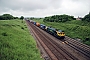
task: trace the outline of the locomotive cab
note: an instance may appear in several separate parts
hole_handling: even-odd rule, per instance
[[[65,38],[65,34],[64,31],[60,30],[58,30],[57,32],[56,30],[58,38],[60,38],[64,39]]]

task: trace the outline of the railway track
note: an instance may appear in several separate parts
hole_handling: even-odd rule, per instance
[[[61,45],[54,41],[54,39],[50,38],[49,36],[47,36],[47,34],[43,33],[43,30],[40,29],[41,29],[33,25],[33,24],[31,24],[29,21],[26,21],[29,27],[31,27],[31,28],[35,36],[36,36],[36,37],[39,41],[43,47],[45,51],[47,52],[48,55],[49,55],[50,59],[47,57],[47,60],[49,59],[50,60],[51,59],[51,60],[80,60],[80,58],[77,58],[76,56],[66,50],[66,49],[59,45]],[[72,44],[72,41],[70,42],[70,39],[66,37],[66,41],[68,42],[68,44],[66,43],[66,45],[67,45],[75,49],[80,52],[80,49],[78,48],[77,47],[79,44],[76,46],[75,44]],[[84,55],[87,55],[86,52],[84,53]],[[86,60],[90,58],[88,57],[89,55],[87,56],[88,57]],[[90,52],[89,50],[87,52],[89,51]],[[57,40],[57,39],[56,39]],[[86,50],[85,51],[86,51]],[[82,59],[81,59],[82,60]],[[85,59],[84,60],[85,60]]]
[[[88,46],[84,44],[82,44],[82,43],[70,38],[66,36],[65,40],[68,41],[66,42],[65,43],[76,50],[83,54],[89,59],[90,59],[90,46]],[[68,44],[66,43],[69,42],[68,43]]]
[[[71,60],[72,57],[73,60],[77,59],[76,60],[78,59],[76,58],[69,53],[64,49],[58,45],[58,44],[53,41],[52,40],[50,37],[48,37],[44,34],[39,31],[41,30],[37,31],[43,36],[41,37],[45,39],[42,41],[48,44],[45,44],[49,46],[47,47],[51,49],[51,51],[56,51],[52,53],[54,53],[54,55],[59,59],[57,60],[64,59]],[[56,53],[57,53],[57,54],[56,55]],[[67,54],[64,54],[65,53]],[[70,57],[70,58],[69,59],[69,57]]]
[[[47,46],[52,52],[56,56],[57,59],[60,60],[60,59],[66,59],[66,60],[70,60],[73,59],[73,60],[78,60],[75,57],[72,57],[72,55],[70,55],[70,53],[69,53],[67,51],[59,46],[59,45],[57,45],[57,43],[54,43],[54,41],[52,42],[52,39],[46,35],[45,34],[41,33],[42,31],[38,30],[38,27],[37,27],[30,23],[30,25],[35,30],[36,33],[39,37],[42,37],[40,38],[43,41],[45,45],[47,45]],[[41,42],[41,41],[38,41]],[[64,52],[66,52],[64,53]],[[67,53],[67,54],[66,53]],[[68,55],[67,55],[68,54]],[[52,58],[52,57],[51,58]]]
[[[54,53],[53,55],[52,53],[48,48],[42,41],[38,36],[36,33],[37,32],[34,32],[35,31],[31,28],[30,23],[29,21],[26,21],[27,24],[33,32],[39,42],[40,42],[40,46],[41,44],[42,46],[45,51],[49,56],[43,57],[45,60],[59,60],[55,57]],[[40,47],[40,49],[41,49],[41,48]]]
[[[64,40],[67,40],[75,45],[79,45],[79,47],[83,48],[85,50],[90,51],[90,46],[88,46],[78,41],[73,39],[66,36],[66,39]]]

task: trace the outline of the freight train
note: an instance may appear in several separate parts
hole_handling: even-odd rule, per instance
[[[63,30],[59,30],[51,27],[49,27],[43,24],[41,24],[37,22],[30,20],[29,20],[31,23],[40,28],[43,30],[44,30],[48,33],[54,36],[59,39],[63,39],[64,41],[65,36],[65,32]]]
[[[65,35],[64,31],[55,29],[56,28],[48,27],[47,27],[46,31],[57,38],[62,39],[66,38],[65,37]]]

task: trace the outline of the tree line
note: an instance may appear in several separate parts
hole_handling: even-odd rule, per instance
[[[24,19],[24,17],[22,16],[19,18],[20,17],[15,17],[9,14],[2,14],[4,15],[0,15],[0,20],[7,20],[16,19]]]
[[[72,16],[64,14],[65,15],[57,15],[45,17],[43,20],[45,22],[64,22],[74,20],[75,20],[77,19],[73,17],[75,16]],[[25,18],[22,16],[19,18],[20,17],[15,17],[9,14],[2,14],[4,15],[0,15],[0,20],[7,20],[16,19],[20,19],[23,20]],[[82,17],[82,21],[86,21],[90,22],[90,11],[89,14],[85,15],[83,19]],[[34,17],[30,18],[33,19],[34,19]]]
[[[65,15],[66,14],[62,15],[57,15],[46,17],[42,20],[45,22],[65,22],[68,21],[75,20],[77,19],[73,17],[75,16]],[[83,21],[87,21],[90,22],[90,13],[84,16],[85,17],[80,19]]]
[[[51,22],[64,22],[68,21],[75,20],[74,16],[64,15],[66,14],[62,15],[56,15],[48,17],[45,17],[43,21],[46,22],[46,21]]]
[[[90,22],[90,11],[89,14],[85,15],[83,19],[82,20],[82,21],[86,21]]]

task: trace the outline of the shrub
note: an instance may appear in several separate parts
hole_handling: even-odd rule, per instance
[[[5,32],[2,33],[3,36],[7,36],[7,33]]]
[[[20,28],[24,30],[24,28],[22,27]]]

